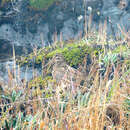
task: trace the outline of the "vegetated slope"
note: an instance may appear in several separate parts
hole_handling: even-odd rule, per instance
[[[29,67],[34,67],[34,77],[31,81],[26,82],[26,78],[19,82],[19,75],[12,74],[11,70],[8,70],[9,80],[8,85],[3,86],[1,83],[0,96],[1,94],[0,101],[1,102],[0,109],[0,127],[8,129],[14,128],[33,129],[84,129],[90,130],[115,128],[119,129],[129,129],[129,123],[130,98],[129,77],[130,65],[129,54],[130,50],[128,42],[124,41],[118,44],[118,42],[109,40],[107,43],[104,39],[104,44],[102,41],[98,40],[98,36],[94,37],[94,33],[93,36],[77,41],[72,41],[67,43],[63,42],[55,43],[52,46],[39,49],[34,48],[33,53],[16,61],[20,66]],[[40,66],[41,70],[42,70],[41,75],[37,76],[35,72]]]

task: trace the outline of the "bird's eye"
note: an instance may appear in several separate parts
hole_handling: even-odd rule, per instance
[[[122,5],[125,7],[125,4]]]

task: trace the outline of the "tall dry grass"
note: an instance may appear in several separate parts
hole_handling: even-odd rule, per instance
[[[130,123],[129,112],[130,108],[129,104],[130,98],[130,84],[129,79],[130,77],[128,60],[127,58],[122,61],[117,60],[116,66],[114,63],[110,63],[106,66],[105,71],[103,75],[101,75],[100,56],[97,59],[94,55],[92,58],[92,62],[89,69],[89,73],[84,77],[79,77],[75,80],[84,79],[84,85],[74,84],[80,81],[69,81],[66,77],[58,83],[54,81],[47,80],[43,86],[39,86],[37,77],[34,73],[34,78],[36,85],[30,89],[29,82],[26,81],[26,76],[25,79],[20,80],[20,70],[18,67],[18,74],[16,74],[16,63],[15,52],[13,48],[14,70],[8,69],[8,83],[4,88],[0,90],[1,97],[0,98],[0,129],[9,129],[42,130],[46,130],[50,129],[55,130],[130,130]],[[104,48],[104,56],[108,53],[105,47],[105,43],[107,42],[107,38],[106,29],[107,24],[106,21],[104,25],[100,25],[98,35],[96,40],[95,38],[95,42],[103,44]],[[87,26],[90,29],[86,31],[87,39],[88,39],[94,36],[93,32],[90,31],[91,25],[91,20],[89,20]],[[85,63],[80,66],[85,70],[87,69],[85,64],[87,59],[84,59]],[[52,94],[45,96],[42,95],[46,92],[51,93],[47,91],[52,91]],[[35,55],[37,55],[37,51],[35,48],[34,51]],[[42,72],[47,68],[43,66]],[[125,41],[129,38],[125,35]],[[64,47],[62,41],[60,47]],[[110,74],[112,74],[114,78],[110,78]],[[55,35],[55,40],[57,40],[56,37]],[[78,75],[79,70],[76,74]],[[70,72],[70,74],[74,72]],[[77,69],[80,70],[80,68]]]
[[[129,129],[129,109],[126,102],[128,100],[130,100],[130,94],[128,69],[126,72],[127,67],[124,62],[121,66],[120,62],[114,70],[113,74],[113,78],[111,81],[109,78],[109,74],[111,70],[112,65],[108,66],[104,75],[104,77],[101,76],[98,68],[100,68],[98,64],[93,63],[90,70],[91,70],[86,78],[84,86],[78,86],[78,88],[74,88],[76,93],[73,93],[72,88],[73,84],[72,82],[68,84],[68,81],[65,85],[65,82],[55,85],[56,93],[51,97],[47,98],[43,98],[41,94],[32,95],[33,90],[26,88],[27,83],[23,83],[20,87],[14,81],[15,87],[8,85],[14,89],[7,90],[7,95],[11,91],[15,90],[17,94],[21,89],[24,93],[19,98],[11,102],[3,104],[1,103],[0,107],[3,109],[0,117],[1,125],[0,127],[5,124],[5,128],[7,128],[5,121],[7,121],[9,127],[9,123],[13,121],[8,119],[17,119],[18,123],[16,128],[29,129],[48,129],[61,130],[66,129],[70,130],[71,129],[76,130],[80,129],[89,130],[100,130],[107,129],[105,130],[114,129],[121,129],[125,130]],[[26,116],[32,115],[29,120],[25,120],[23,121],[20,119],[25,110],[26,112]],[[12,82],[13,77],[9,70],[9,82]],[[9,128],[13,130],[13,125]],[[5,111],[4,112],[5,106],[7,106]],[[88,89],[87,86],[91,86]],[[47,86],[45,90],[47,92]],[[65,90],[66,87],[70,87]],[[95,62],[97,61],[92,61]]]

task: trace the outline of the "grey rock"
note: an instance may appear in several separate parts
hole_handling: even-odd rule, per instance
[[[120,25],[124,27],[127,32],[130,28],[130,13],[125,12],[120,19]]]
[[[97,27],[100,20],[103,22],[106,18],[111,18],[112,24],[114,25],[112,25],[115,31],[117,30],[117,26],[113,24],[119,23],[120,25],[120,19],[126,27],[127,28],[129,28],[129,26],[127,18],[129,18],[129,4],[130,4],[129,0],[108,0],[110,1],[102,0],[70,0],[64,0],[57,6],[53,6],[47,10],[42,12],[43,11],[38,11],[30,10],[28,7],[29,4],[28,1],[20,0],[16,0],[18,1],[13,1],[12,6],[8,5],[8,9],[4,9],[1,11],[3,16],[4,13],[6,14],[4,16],[8,16],[9,12],[10,13],[15,15],[10,15],[10,17],[5,19],[0,19],[0,24],[1,22],[0,29],[1,29],[0,33],[0,37],[3,39],[9,40],[14,44],[21,44],[25,46],[28,45],[32,45],[37,44],[37,46],[41,46],[41,42],[44,40],[44,44],[48,44],[48,43],[53,41],[53,36],[56,31],[59,36],[61,32],[62,34],[63,32],[63,40],[67,40],[70,39],[75,38],[80,31],[84,30],[84,19],[85,9],[84,4],[86,4],[87,17],[92,13],[94,22],[91,24],[96,23]],[[123,9],[119,7],[121,1],[125,1],[126,5]],[[108,34],[111,34],[111,26],[109,22],[108,27]],[[78,17],[82,15],[83,17],[82,21],[78,21]],[[92,12],[90,12],[89,13],[88,7],[92,7]],[[41,36],[45,37],[41,40]],[[99,11],[100,15],[97,15]],[[6,25],[2,25],[4,24],[4,21]],[[9,22],[12,21],[11,23]]]
[[[70,19],[64,22],[64,26],[62,30],[61,30],[63,38],[63,40],[65,40],[74,39],[75,37],[75,33],[77,29],[77,26],[76,21],[72,20],[74,19]]]

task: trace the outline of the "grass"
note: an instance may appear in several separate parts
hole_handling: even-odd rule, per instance
[[[41,10],[48,9],[48,7],[49,7],[56,2],[60,2],[62,0],[29,0],[30,2],[30,7],[34,9]],[[2,0],[1,5],[2,6],[4,6],[4,4],[11,1],[12,0]]]
[[[55,2],[59,2],[61,0],[30,0],[30,6],[36,9],[46,9],[50,6]]]
[[[109,43],[110,46],[117,45],[112,49],[104,47],[107,42],[103,35],[100,34],[101,39],[97,33],[88,32],[91,34],[87,34],[87,38],[85,37],[82,39],[69,43],[55,43],[50,47],[42,48],[37,51],[34,47],[34,52],[27,56],[28,57],[23,57],[19,60],[15,59],[15,53],[13,53],[14,65],[15,70],[13,74],[8,70],[9,79],[7,85],[3,86],[1,83],[0,96],[0,129],[27,129],[34,130],[32,129],[46,130],[50,129],[55,130],[65,130],[63,129],[71,130],[98,130],[109,129],[113,130],[118,129],[126,130],[129,129],[130,115],[130,89],[129,85],[130,71],[130,64],[129,55],[130,51],[129,44],[127,40],[125,45],[122,44],[118,45],[118,41],[112,42],[112,45]],[[37,65],[42,68],[42,74],[39,76],[34,76],[31,81],[26,81],[26,78],[21,80],[20,81],[18,77],[21,75],[16,75],[15,71],[16,67],[16,62],[22,66],[30,66]],[[65,61],[67,65],[66,71],[69,70],[68,75],[64,75],[60,82],[56,82],[52,74],[53,68],[54,58],[57,53],[63,55]],[[86,72],[84,76],[79,74],[81,71]],[[74,74],[75,80],[71,79],[74,77],[68,76]],[[85,57],[90,56],[90,61]]]

